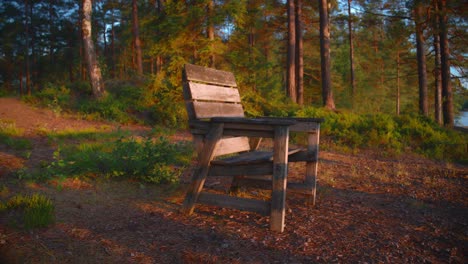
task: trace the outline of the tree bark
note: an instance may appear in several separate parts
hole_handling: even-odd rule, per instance
[[[303,40],[302,27],[303,29],[302,20],[302,0],[296,0],[296,4],[295,7],[296,11],[295,20],[296,42],[297,47],[296,48],[296,79],[297,99],[297,103],[302,106],[304,103],[304,73],[303,50]]]
[[[132,0],[132,28],[134,40],[136,67],[137,72],[139,75],[143,75],[143,69],[142,54],[141,43],[139,34],[138,13],[137,1],[136,0]]]
[[[349,44],[350,46],[349,50],[350,70],[350,75],[351,93],[353,105],[354,105],[354,97],[356,92],[355,81],[354,60],[354,54],[353,33],[352,23],[351,12],[351,4],[352,0],[348,0],[348,30]]]
[[[25,55],[24,53],[25,59],[25,74],[26,80],[25,87],[28,95],[32,94],[31,93],[30,74],[30,63],[29,48],[30,50],[29,41],[29,21],[31,18],[29,15],[29,2],[30,1],[26,0],[24,4],[25,20],[24,19],[25,27]]]
[[[434,67],[434,73],[435,93],[434,97],[435,113],[435,119],[438,124],[441,125],[443,124],[442,105],[442,92],[441,71],[441,67],[440,69],[441,61],[440,43],[439,26],[439,10],[437,0],[433,0],[434,15],[433,22],[434,33],[433,36],[435,56]]]
[[[320,22],[320,44],[321,66],[322,88],[322,92],[323,104],[326,108],[334,110],[335,106],[331,86],[331,70],[330,47],[330,31],[329,27],[328,6],[327,0],[319,0]]]
[[[92,0],[82,0],[83,8],[82,7],[83,13],[82,27],[85,58],[87,63],[88,73],[92,88],[93,94],[96,98],[102,97],[104,94],[104,84],[102,78],[101,71],[97,60],[93,42],[92,37],[92,27],[91,23],[92,11]]]
[[[398,49],[397,54],[397,83],[396,100],[396,114],[397,116],[400,115],[400,52]]]
[[[447,34],[447,23],[448,21],[446,5],[446,0],[439,0],[439,9],[441,13],[439,19],[440,39],[441,61],[441,70],[442,92],[443,115],[444,121],[444,125],[448,127],[454,127],[454,118],[453,99],[450,75],[450,64],[449,55],[450,57],[449,43]]]
[[[215,37],[214,30],[213,18],[214,12],[214,0],[210,0],[208,3],[207,10],[208,15],[207,22],[207,38],[209,39],[210,43],[210,47],[209,66],[211,67],[215,67],[215,63],[214,44],[214,35]]]
[[[419,87],[419,111],[421,115],[427,116],[429,115],[428,106],[428,95],[427,82],[426,59],[425,50],[424,48],[425,44],[424,31],[424,7],[420,1],[417,1],[415,8],[416,41],[417,57],[418,73]]]
[[[287,92],[292,101],[296,103],[297,102],[296,85],[296,53],[295,48],[296,50],[296,42],[295,9],[295,5],[294,0],[287,0],[288,26],[288,37],[287,60],[287,73],[286,80]]]

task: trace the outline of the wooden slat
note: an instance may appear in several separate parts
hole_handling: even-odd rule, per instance
[[[273,152],[269,151],[253,151],[251,152],[243,153],[236,156],[235,156],[211,162],[218,165],[226,165],[224,166],[231,165],[243,165],[261,163],[272,161],[273,161]],[[301,149],[292,149],[288,150],[288,155],[292,155],[301,151]]]
[[[298,162],[309,161],[309,162],[313,161],[317,161],[317,157],[316,152],[315,150],[304,150],[299,152],[298,152],[289,156],[288,159],[289,162]]]
[[[236,87],[237,85],[233,73],[200,66],[189,64],[185,64],[184,73],[186,80],[202,82],[219,85],[226,86]]]
[[[199,83],[190,82],[189,87],[191,99],[196,100],[219,101],[223,102],[227,102],[240,103],[241,101],[240,95],[238,89],[233,88],[229,88]]]
[[[209,176],[234,176],[243,175],[254,176],[271,175],[273,172],[273,167],[272,162],[264,162],[266,163],[254,164],[243,165],[229,166],[225,166],[213,164],[212,165],[209,172]]]
[[[301,132],[310,132],[315,131],[319,128],[320,124],[321,123],[309,122],[299,122],[291,126],[290,127],[290,131]]]
[[[268,179],[250,178],[246,177],[242,177],[242,178],[237,179],[237,185],[239,186],[252,187],[267,190],[271,190],[272,186],[272,181]],[[311,195],[312,193],[312,187],[314,186],[305,183],[295,182],[287,182],[287,186],[288,192],[291,191],[298,193],[306,194]]]
[[[209,118],[217,116],[236,117],[243,117],[244,113],[243,108],[241,104],[222,103],[210,102],[198,102],[194,101],[193,106],[196,119],[197,118]]]
[[[202,192],[199,196],[198,203],[201,203],[209,205],[235,209],[249,211],[257,213],[264,215],[268,215],[270,211],[270,203],[266,201],[237,197],[226,195],[217,194]]]
[[[233,137],[231,138],[224,138],[219,141],[217,146],[215,150],[214,157],[219,156],[235,153],[246,151],[249,151],[250,149],[249,139],[246,137]]]

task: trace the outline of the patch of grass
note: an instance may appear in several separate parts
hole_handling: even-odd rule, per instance
[[[114,142],[104,142],[84,143],[74,146],[57,150],[54,154],[54,161],[47,167],[47,174],[52,177],[67,177],[81,175],[89,175],[104,176],[112,178],[128,178],[149,183],[176,183],[185,166],[189,163],[192,157],[192,152],[191,145],[186,142],[176,143],[169,142],[166,138],[162,137],[156,140],[149,138],[138,139],[134,138],[125,139],[123,137]]]
[[[19,194],[12,197],[5,203],[0,203],[0,212],[11,211],[17,211],[21,216],[21,223],[17,223],[23,226],[27,229],[46,227],[54,222],[54,214],[55,208],[51,200],[45,196],[41,194],[24,195]]]
[[[5,145],[15,150],[27,150],[32,148],[32,145],[30,141],[24,138],[20,138],[24,133],[22,129],[17,128],[14,121],[2,120],[0,118],[0,143]]]
[[[56,132],[51,132],[47,133],[48,138],[53,140],[57,139],[59,140],[63,139],[80,140],[78,141],[85,140],[96,141],[100,140],[104,140],[122,137],[131,135],[129,131],[118,130],[107,132],[102,129],[90,128],[84,129],[68,129]]]

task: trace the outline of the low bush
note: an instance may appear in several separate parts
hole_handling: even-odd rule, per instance
[[[60,149],[56,151],[54,155],[55,161],[48,166],[48,174],[51,176],[59,176],[64,177],[80,175],[100,175],[112,178],[129,178],[150,183],[176,183],[185,166],[190,162],[192,155],[191,145],[185,142],[179,143],[170,143],[166,138],[162,137],[156,140],[149,138],[139,140],[134,138],[126,139],[122,138],[114,142],[86,144],[80,144],[79,146],[66,149]]]
[[[302,117],[318,117],[326,119],[321,128],[322,135],[330,139],[335,146],[347,146],[352,149],[361,148],[375,148],[395,153],[399,153],[409,150],[423,155],[430,158],[464,163],[468,163],[468,158],[466,152],[468,139],[467,135],[462,133],[441,127],[432,120],[428,118],[418,115],[404,115],[396,116],[384,114],[360,115],[352,113],[339,113],[310,107],[306,107],[298,111],[296,115]]]
[[[55,215],[54,214],[55,208],[51,200],[45,196],[41,194],[36,194],[30,195],[25,195],[19,194],[12,197],[5,203],[1,203],[0,208],[1,208],[0,212],[10,211],[14,211],[18,212],[21,216],[20,223],[15,223],[23,226],[27,229],[46,227],[54,222]]]

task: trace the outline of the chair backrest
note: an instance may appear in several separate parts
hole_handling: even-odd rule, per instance
[[[190,64],[186,64],[183,73],[183,92],[189,120],[193,120],[206,119],[214,117],[244,117],[244,113],[239,92],[237,86],[234,75],[230,72],[223,71]],[[250,150],[249,140],[245,137],[231,137],[229,138],[223,138],[218,144],[215,154],[216,156],[246,151]]]

